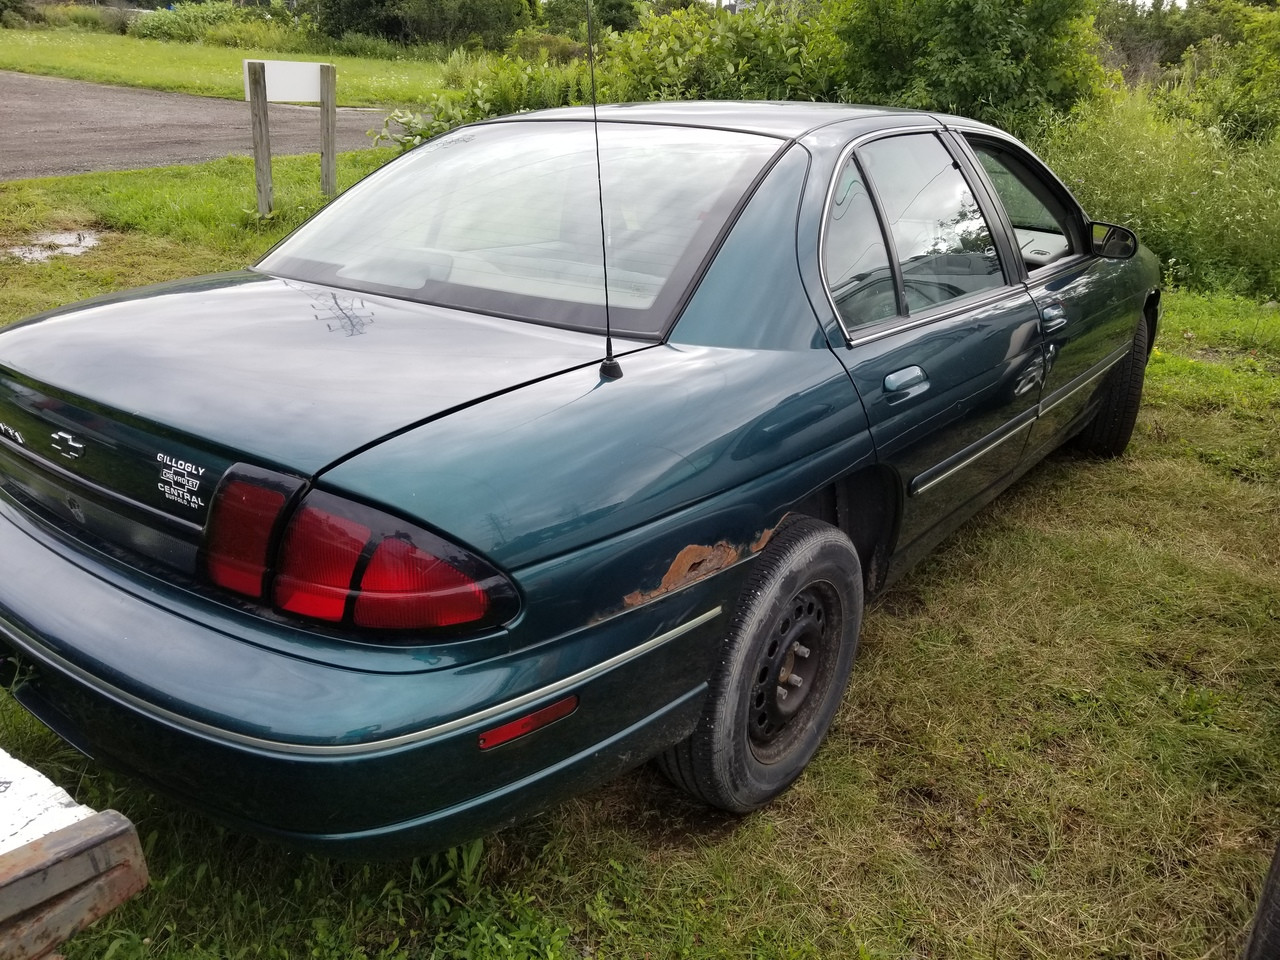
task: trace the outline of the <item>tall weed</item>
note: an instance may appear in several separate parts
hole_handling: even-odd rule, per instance
[[[1184,51],[1180,66],[1171,71],[1165,83],[1157,91],[1157,101],[1169,114],[1188,118],[1204,126],[1217,128],[1233,140],[1261,140],[1271,136],[1280,126],[1280,9],[1241,9],[1240,35],[1234,41],[1218,36],[1209,36]]]
[[[466,90],[483,80],[490,69],[490,58],[487,54],[470,52],[464,48],[457,48],[445,59],[442,72],[442,83],[451,90]]]
[[[1219,289],[1246,296],[1275,298],[1280,286],[1280,140],[1233,144],[1219,131],[1165,115],[1142,88],[1082,106],[1070,117],[1047,126],[1034,139],[1034,145],[1095,218],[1123,223],[1136,230],[1145,244],[1159,255],[1172,282],[1200,290]]]
[[[278,51],[284,53],[297,53],[308,52],[312,47],[309,36],[293,27],[273,22],[254,20],[250,21],[232,21],[213,24],[204,29],[200,40],[205,43],[235,48]]]
[[[511,55],[530,60],[566,63],[584,56],[586,51],[586,45],[564,35],[540,32],[535,30],[519,30],[512,38],[508,46],[508,51]]]
[[[31,20],[49,27],[115,34],[125,34],[134,14],[120,6],[86,6],[74,4],[52,4],[30,7]]]
[[[210,0],[202,3],[177,3],[171,9],[158,10],[138,18],[130,25],[129,34],[138,38],[193,43],[203,40],[205,32],[212,26],[247,20],[242,8],[229,0]]]

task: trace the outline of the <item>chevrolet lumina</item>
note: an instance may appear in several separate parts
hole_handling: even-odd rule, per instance
[[[365,179],[244,271],[154,286],[55,310],[0,332],[0,647],[12,696],[72,744],[242,828],[352,856],[383,857],[432,849],[499,827],[649,758],[695,798],[730,811],[753,811],[789,787],[815,753],[843,695],[855,655],[863,603],[1052,450],[1068,443],[1090,456],[1117,456],[1130,440],[1159,311],[1158,264],[1126,228],[1091,221],[1064,185],[1024,147],[1000,130],[958,117],[827,104],[685,103],[554,110],[467,126],[433,139]]]

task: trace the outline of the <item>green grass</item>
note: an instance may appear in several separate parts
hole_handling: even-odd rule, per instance
[[[387,106],[420,104],[442,89],[442,64],[415,60],[390,60],[278,53],[272,51],[162,42],[123,36],[64,30],[0,30],[0,69],[120,85],[232,99],[244,99],[242,59],[320,60],[336,64],[338,103],[344,106]]]
[[[200,165],[0,183],[0,323],[7,323],[59,304],[128,286],[244,267],[322,205],[317,155],[277,157],[273,161],[275,211],[268,221],[257,218],[252,158],[230,157]],[[3,257],[3,249],[23,244],[40,231],[102,230],[104,243],[78,258],[56,258],[38,266]],[[392,157],[396,151],[385,148],[338,155],[339,188],[345,188]]]
[[[74,753],[0,695],[0,744],[93,806],[119,808],[138,824],[153,875],[152,888],[67,945],[68,958],[351,958],[502,957],[748,958],[1235,957],[1280,826],[1280,311],[1229,297],[1170,293],[1131,452],[1113,463],[1054,456],[962,529],[869,610],[854,679],[827,743],[797,787],[764,811],[739,819],[691,805],[649,768],[640,769],[519,826],[441,857],[384,865],[345,864],[295,854],[221,828]],[[282,222],[262,225],[242,211],[252,205],[251,165],[235,159],[191,168],[13,183],[0,191],[0,238],[14,242],[35,229],[98,226],[110,231],[98,252],[50,266],[0,264],[3,318],[121,285],[245,263],[318,202],[313,157],[277,165]],[[347,156],[341,174],[348,183],[370,159]]]

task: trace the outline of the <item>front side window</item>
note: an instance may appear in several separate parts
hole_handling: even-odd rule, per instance
[[[596,139],[590,122],[518,121],[463,128],[433,140],[363,181],[268,254],[256,268],[272,275],[573,328],[604,331],[605,273],[613,332],[652,337],[662,333],[690,281],[740,199],[781,144],[774,138],[716,130],[619,123],[599,124],[600,191],[597,187]]]
[[[1032,169],[1028,160],[1019,156],[1003,145],[968,138],[1013,226],[1020,252],[1029,271],[1037,269],[1081,251],[1082,245],[1070,211],[1056,191]]]
[[[900,136],[874,141],[859,150],[868,174],[876,189],[900,264],[908,309],[911,313],[1004,284],[1003,275],[990,229],[965,178],[940,140],[931,133]]]

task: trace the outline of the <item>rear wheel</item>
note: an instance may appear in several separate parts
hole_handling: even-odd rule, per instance
[[[1121,455],[1129,443],[1139,411],[1148,355],[1149,330],[1145,318],[1137,326],[1129,355],[1112,370],[1105,387],[1101,405],[1094,417],[1076,437],[1074,443],[1077,451],[1087,456],[1114,458]]]
[[[743,592],[700,722],[691,736],[658,757],[658,765],[677,786],[710,805],[739,813],[759,808],[784,791],[804,769],[822,741],[841,700],[852,666],[862,614],[863,592],[859,558],[849,538],[832,526],[806,518],[782,527],[759,558]]]

